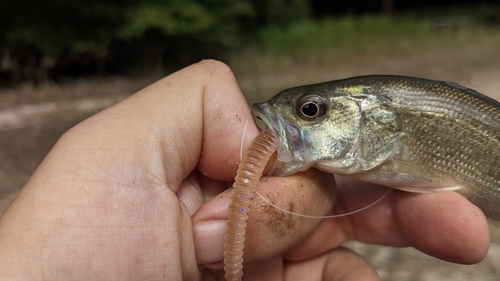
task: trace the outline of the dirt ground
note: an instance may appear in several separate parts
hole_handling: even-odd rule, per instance
[[[130,80],[119,78],[114,78],[94,84],[85,81],[64,86],[48,86],[42,89],[34,90],[29,87],[0,91],[0,214],[4,211],[56,141],[66,130],[87,117],[123,99],[148,84],[152,80]],[[250,102],[263,100],[281,90],[288,87],[366,74],[391,74],[415,76],[433,79],[453,81],[500,100],[500,48],[478,46],[471,48],[463,47],[452,50],[438,50],[407,54],[373,54],[351,55],[326,63],[311,63],[299,64],[292,62],[285,62],[268,71],[258,73],[242,72],[236,74],[240,86]],[[491,242],[489,254],[483,262],[475,265],[457,265],[437,260],[410,248],[397,249],[351,242],[347,245],[360,253],[375,266],[383,280],[455,280],[479,280],[488,281],[498,280],[500,275],[500,228],[491,227]]]

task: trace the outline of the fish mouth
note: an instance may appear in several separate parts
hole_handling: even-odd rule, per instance
[[[276,109],[268,103],[257,103],[252,105],[252,109],[251,110],[254,117],[263,121],[270,130],[278,137],[279,141],[277,149],[277,160],[281,162],[291,162],[294,158],[294,148],[298,141],[297,137],[299,136],[298,129],[286,122]]]

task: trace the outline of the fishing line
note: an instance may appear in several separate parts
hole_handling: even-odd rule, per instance
[[[245,134],[247,131],[248,119],[249,119],[247,115],[247,119],[245,121],[245,126],[243,126],[243,133],[241,135],[240,152],[240,161],[243,160],[243,143],[245,139]]]
[[[243,152],[244,138],[246,131],[248,123],[249,118],[250,120],[249,116],[251,116],[251,111],[249,111],[248,115],[247,113],[247,118],[246,118],[242,134],[240,146],[240,161],[242,161],[243,157]]]
[[[356,210],[342,214],[331,215],[323,216],[318,216],[308,215],[292,212],[282,208],[276,205],[271,202],[257,191],[254,192],[263,199],[262,200],[271,206],[285,213],[293,215],[300,217],[311,218],[321,218],[321,219],[341,217],[351,215],[363,211],[373,206],[379,202],[385,197],[387,196],[391,189],[389,188],[382,196],[372,203],[366,206]],[[245,121],[240,144],[240,162],[243,158],[243,152],[244,138],[248,124],[251,115],[250,111]],[[275,162],[271,170],[273,170],[276,163]]]
[[[276,205],[271,202],[257,191],[254,192],[263,199],[266,203],[275,208],[285,213],[301,217],[310,218],[321,218],[319,219],[334,218],[341,217],[351,215],[360,212],[369,208],[373,206],[379,202],[390,193],[391,188],[388,188],[387,190],[382,196],[372,203],[368,205],[357,210],[356,210],[342,214],[319,216],[308,215],[292,212],[282,208]]]

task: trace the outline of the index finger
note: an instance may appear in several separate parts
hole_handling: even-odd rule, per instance
[[[398,247],[411,246],[425,253],[447,261],[467,264],[476,263],[482,260],[488,251],[489,241],[489,229],[484,215],[477,207],[455,192],[450,192],[419,194],[405,192],[397,190],[392,190],[382,201],[370,208],[359,213],[340,218],[323,220],[314,232],[292,251],[285,256],[290,259],[300,259],[314,255],[335,247],[350,240],[354,240],[366,243]],[[338,200],[336,204],[337,214],[353,210],[373,202],[385,193],[388,188],[348,178],[337,178]]]

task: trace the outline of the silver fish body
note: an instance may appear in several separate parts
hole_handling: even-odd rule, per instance
[[[482,209],[486,216],[495,220],[500,220],[500,103],[472,90],[453,83],[398,76],[362,76],[284,90],[266,102],[253,105],[252,110],[255,117],[263,120],[279,138],[278,161],[274,174],[283,176],[314,167],[326,172],[351,176],[367,181],[413,192],[433,192],[445,190],[455,190]]]

